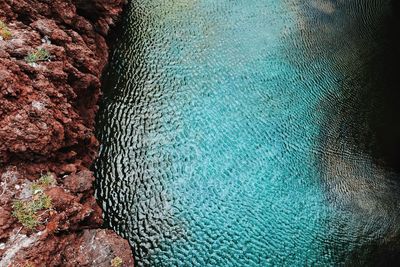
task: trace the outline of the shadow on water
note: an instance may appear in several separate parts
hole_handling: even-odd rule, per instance
[[[96,196],[104,212],[104,225],[111,228],[129,241],[136,261],[140,259],[143,263],[149,250],[158,247],[160,239],[173,238],[177,239],[181,234],[179,224],[171,219],[171,209],[164,189],[158,193],[154,188],[162,188],[163,179],[154,174],[154,166],[167,169],[170,160],[161,156],[154,158],[147,148],[153,146],[158,140],[149,136],[149,132],[157,130],[160,126],[160,111],[166,103],[161,97],[162,89],[159,84],[149,84],[150,80],[154,79],[151,72],[144,68],[150,59],[148,55],[150,50],[154,49],[152,36],[148,32],[142,30],[149,28],[146,11],[141,9],[132,1],[122,14],[121,19],[109,39],[112,44],[109,65],[103,75],[102,85],[103,94],[97,119],[97,127],[96,134],[101,144],[99,157],[95,163],[94,170],[97,178],[95,182]],[[143,218],[154,222],[151,226],[153,230],[150,235],[143,234],[149,226],[142,222]],[[160,79],[169,79],[160,73]],[[140,246],[136,241],[140,240]]]
[[[122,26],[127,23],[126,19],[128,16],[128,9],[125,9],[120,16],[121,20],[117,23],[107,37],[110,51],[108,62],[110,63],[105,67],[102,76],[102,97],[99,104],[99,111],[96,116],[96,136],[101,144],[100,149],[100,153],[110,154],[106,152],[102,152],[112,145],[113,141],[118,139],[118,129],[109,129],[116,110],[112,110],[108,109],[108,102],[116,102],[124,97],[126,92],[117,88],[120,83],[127,83],[127,76],[120,75],[120,71],[124,69],[129,64],[138,64],[144,60],[143,52],[139,51],[135,54],[136,61],[128,63],[121,54],[117,53],[120,46],[124,44],[123,40],[128,35],[135,38],[139,36],[139,32],[132,32],[137,29],[124,27]],[[104,195],[104,189],[108,186],[107,181],[103,178],[107,176],[106,172],[110,169],[102,166],[109,166],[110,162],[108,157],[98,157],[92,168],[95,173],[96,179],[94,183],[95,193],[98,202],[103,208],[104,215],[103,218],[103,226],[108,227],[118,232],[119,235],[126,238],[124,233],[113,227],[113,218],[118,218],[123,221],[125,218],[114,212],[115,211],[106,207],[115,200],[110,199]],[[124,178],[113,172],[112,176],[115,184],[121,183]],[[135,248],[129,242],[133,254]],[[136,17],[135,20],[140,21],[140,17]]]
[[[393,180],[396,185],[400,184],[399,176],[400,168],[400,79],[399,71],[400,51],[400,25],[399,21],[400,5],[398,1],[391,1],[391,12],[381,21],[383,33],[381,40],[376,40],[379,44],[379,48],[365,71],[368,78],[368,84],[355,101],[355,105],[360,107],[351,113],[349,120],[354,125],[364,124],[368,130],[363,133],[363,127],[352,127],[352,141],[360,150],[370,154],[375,163],[387,169],[391,169],[395,174],[386,178]],[[364,263],[366,258],[371,266],[396,266],[400,261],[399,207],[396,205],[388,215],[392,220],[394,225],[393,232],[383,240],[371,242],[353,251],[350,263]],[[398,200],[400,193],[397,186],[390,191],[386,193],[394,198],[392,199]],[[358,138],[364,136],[364,140]]]
[[[322,167],[327,199],[339,211],[337,217],[343,224],[331,223],[332,232],[328,244],[336,243],[340,236],[359,228],[360,236],[365,236],[367,242],[361,242],[353,246],[350,241],[349,247],[340,251],[351,251],[337,256],[343,260],[344,265],[353,266],[393,266],[400,262],[400,215],[399,211],[400,195],[400,125],[400,98],[398,65],[400,58],[399,3],[395,1],[370,1],[366,3],[350,1],[361,10],[353,13],[352,23],[345,25],[337,25],[332,17],[341,16],[335,13],[327,15],[326,24],[337,28],[333,30],[339,39],[346,35],[350,40],[341,44],[334,44],[338,52],[333,53],[330,59],[337,71],[342,76],[340,93],[330,95],[320,104],[326,111],[326,116],[321,134],[321,139],[327,152],[322,155]],[[351,8],[351,2],[339,1],[318,1],[331,3],[334,8],[345,10]],[[331,245],[327,245],[326,252],[331,252]],[[330,46],[328,42],[320,46]],[[354,221],[347,220],[353,216]]]
[[[383,164],[394,169],[396,172],[400,172],[400,125],[399,121],[400,117],[400,77],[399,72],[400,50],[400,34],[399,11],[400,3],[392,0],[392,11],[383,22],[384,28],[383,40],[381,40],[381,46],[379,51],[369,66],[367,73],[371,80],[371,84],[360,98],[360,107],[372,111],[366,118],[366,123],[370,125],[371,133],[371,146],[370,150],[374,158],[381,160]],[[360,148],[368,151],[368,147],[362,147]]]
[[[400,123],[398,123],[400,115],[400,76],[397,71],[400,58],[400,24],[398,19],[400,3],[393,0],[354,1],[332,0],[313,0],[304,4],[304,12],[313,14],[303,14],[305,27],[314,29],[311,34],[302,37],[305,43],[304,52],[310,65],[322,56],[333,65],[333,70],[343,78],[338,82],[342,88],[327,97],[321,105],[327,110],[327,117],[326,129],[333,129],[328,125],[334,121],[340,121],[340,138],[345,140],[358,151],[370,155],[376,164],[400,172]]]
[[[348,134],[347,139],[352,142],[352,145],[364,153],[371,155],[375,163],[385,168],[389,168],[397,172],[400,172],[400,125],[399,121],[400,115],[400,76],[398,72],[399,68],[400,52],[400,44],[399,39],[400,33],[398,20],[399,10],[399,4],[392,1],[391,8],[393,9],[378,21],[379,25],[371,34],[372,39],[364,40],[356,45],[363,46],[369,46],[372,48],[370,57],[363,58],[364,64],[363,75],[366,79],[362,81],[348,81],[349,89],[345,94],[345,101],[339,106],[342,110],[340,115],[346,116],[345,122],[342,126],[342,130]],[[360,82],[361,86],[354,92],[351,82]]]

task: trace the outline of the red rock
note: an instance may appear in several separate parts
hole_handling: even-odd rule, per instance
[[[13,217],[12,219],[11,213],[10,211],[5,209],[4,207],[0,207],[0,239],[7,238],[8,236],[8,232],[14,223],[15,221]]]
[[[134,267],[133,256],[129,253],[130,247],[127,241],[120,238],[113,232],[109,230],[99,229],[86,229],[69,235],[49,236],[42,235],[32,244],[36,249],[35,251],[24,248],[20,250],[14,258],[13,266],[24,266],[28,263],[34,266],[61,266],[70,267],[83,266],[106,267],[110,267],[113,259],[118,257],[123,261],[122,267]],[[43,258],[48,259],[47,265],[43,265]]]
[[[0,181],[6,188],[4,195],[0,192],[0,240],[5,243],[5,249],[0,249],[0,257],[6,255],[15,244],[15,234],[20,233],[19,238],[32,241],[29,245],[20,249],[12,257],[12,266],[26,265],[41,266],[109,266],[112,259],[117,256],[123,259],[125,266],[133,266],[132,256],[128,243],[110,231],[89,228],[99,228],[102,223],[101,210],[93,196],[93,175],[88,169],[97,154],[98,142],[94,135],[94,119],[100,94],[100,75],[108,57],[108,48],[105,37],[110,27],[121,12],[124,0],[55,0],[51,1],[35,0],[0,1],[0,19],[7,23],[12,33],[12,39],[0,42]],[[51,171],[57,178],[58,184],[45,190],[52,200],[52,209],[45,211],[41,218],[44,222],[36,229],[44,232],[39,233],[25,229],[11,215],[13,198],[21,194],[22,188],[30,181],[36,181],[41,175]],[[39,62],[35,65],[29,64],[23,59],[26,55],[42,46],[49,51],[52,57],[50,61]],[[91,261],[98,258],[102,260],[95,264]],[[4,263],[0,260],[0,267]]]
[[[76,201],[74,196],[69,193],[67,193],[63,188],[57,187],[55,187],[45,191],[47,195],[51,198],[53,208],[60,211],[65,210],[73,206]]]
[[[76,246],[68,248],[65,252],[65,256],[72,259],[66,266],[90,266],[107,267],[111,266],[111,260],[117,257],[121,258],[123,263],[122,266],[130,267],[133,266],[133,258],[124,252],[126,251],[130,251],[129,243],[125,241],[121,242],[121,240],[114,232],[107,230],[85,230],[80,238],[80,246],[78,250]],[[77,258],[76,255],[80,255]]]
[[[62,168],[62,172],[63,174],[68,173],[73,173],[77,171],[77,166],[74,164],[66,164],[61,167]]]
[[[64,184],[66,188],[75,193],[81,193],[87,191],[91,189],[94,181],[95,180],[94,176],[92,172],[88,170],[83,170],[78,173],[67,176],[64,180]]]
[[[60,44],[60,42],[69,42],[72,40],[71,39],[66,32],[61,29],[55,22],[54,20],[48,19],[40,19],[31,24],[31,28],[32,27],[38,31],[42,36],[47,36],[51,39],[50,40]]]

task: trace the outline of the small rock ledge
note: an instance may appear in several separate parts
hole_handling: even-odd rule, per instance
[[[89,169],[97,154],[98,143],[94,135],[94,122],[100,91],[100,77],[108,58],[107,33],[121,12],[125,0],[1,0],[0,5],[0,201],[0,266],[133,266],[133,260],[128,242],[109,230],[102,229],[102,212],[93,195],[93,174]]]

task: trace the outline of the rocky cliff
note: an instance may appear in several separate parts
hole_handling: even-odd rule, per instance
[[[92,185],[94,177],[89,168],[97,153],[98,143],[94,135],[94,120],[100,93],[100,77],[108,58],[107,33],[121,11],[124,0],[0,0],[0,217],[0,266],[133,266],[133,261],[128,243],[109,230],[101,229],[102,221],[101,210],[94,199]]]

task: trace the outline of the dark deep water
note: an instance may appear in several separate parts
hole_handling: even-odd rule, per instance
[[[399,262],[400,196],[399,171],[400,141],[398,71],[399,54],[398,4],[387,0],[314,0],[310,1],[292,0],[279,1],[271,0],[145,0],[130,2],[120,24],[113,37],[115,44],[104,80],[104,95],[98,118],[98,136],[102,145],[99,158],[95,165],[97,196],[104,209],[106,224],[130,240],[139,266],[337,266],[346,265],[357,266],[393,264]]]

